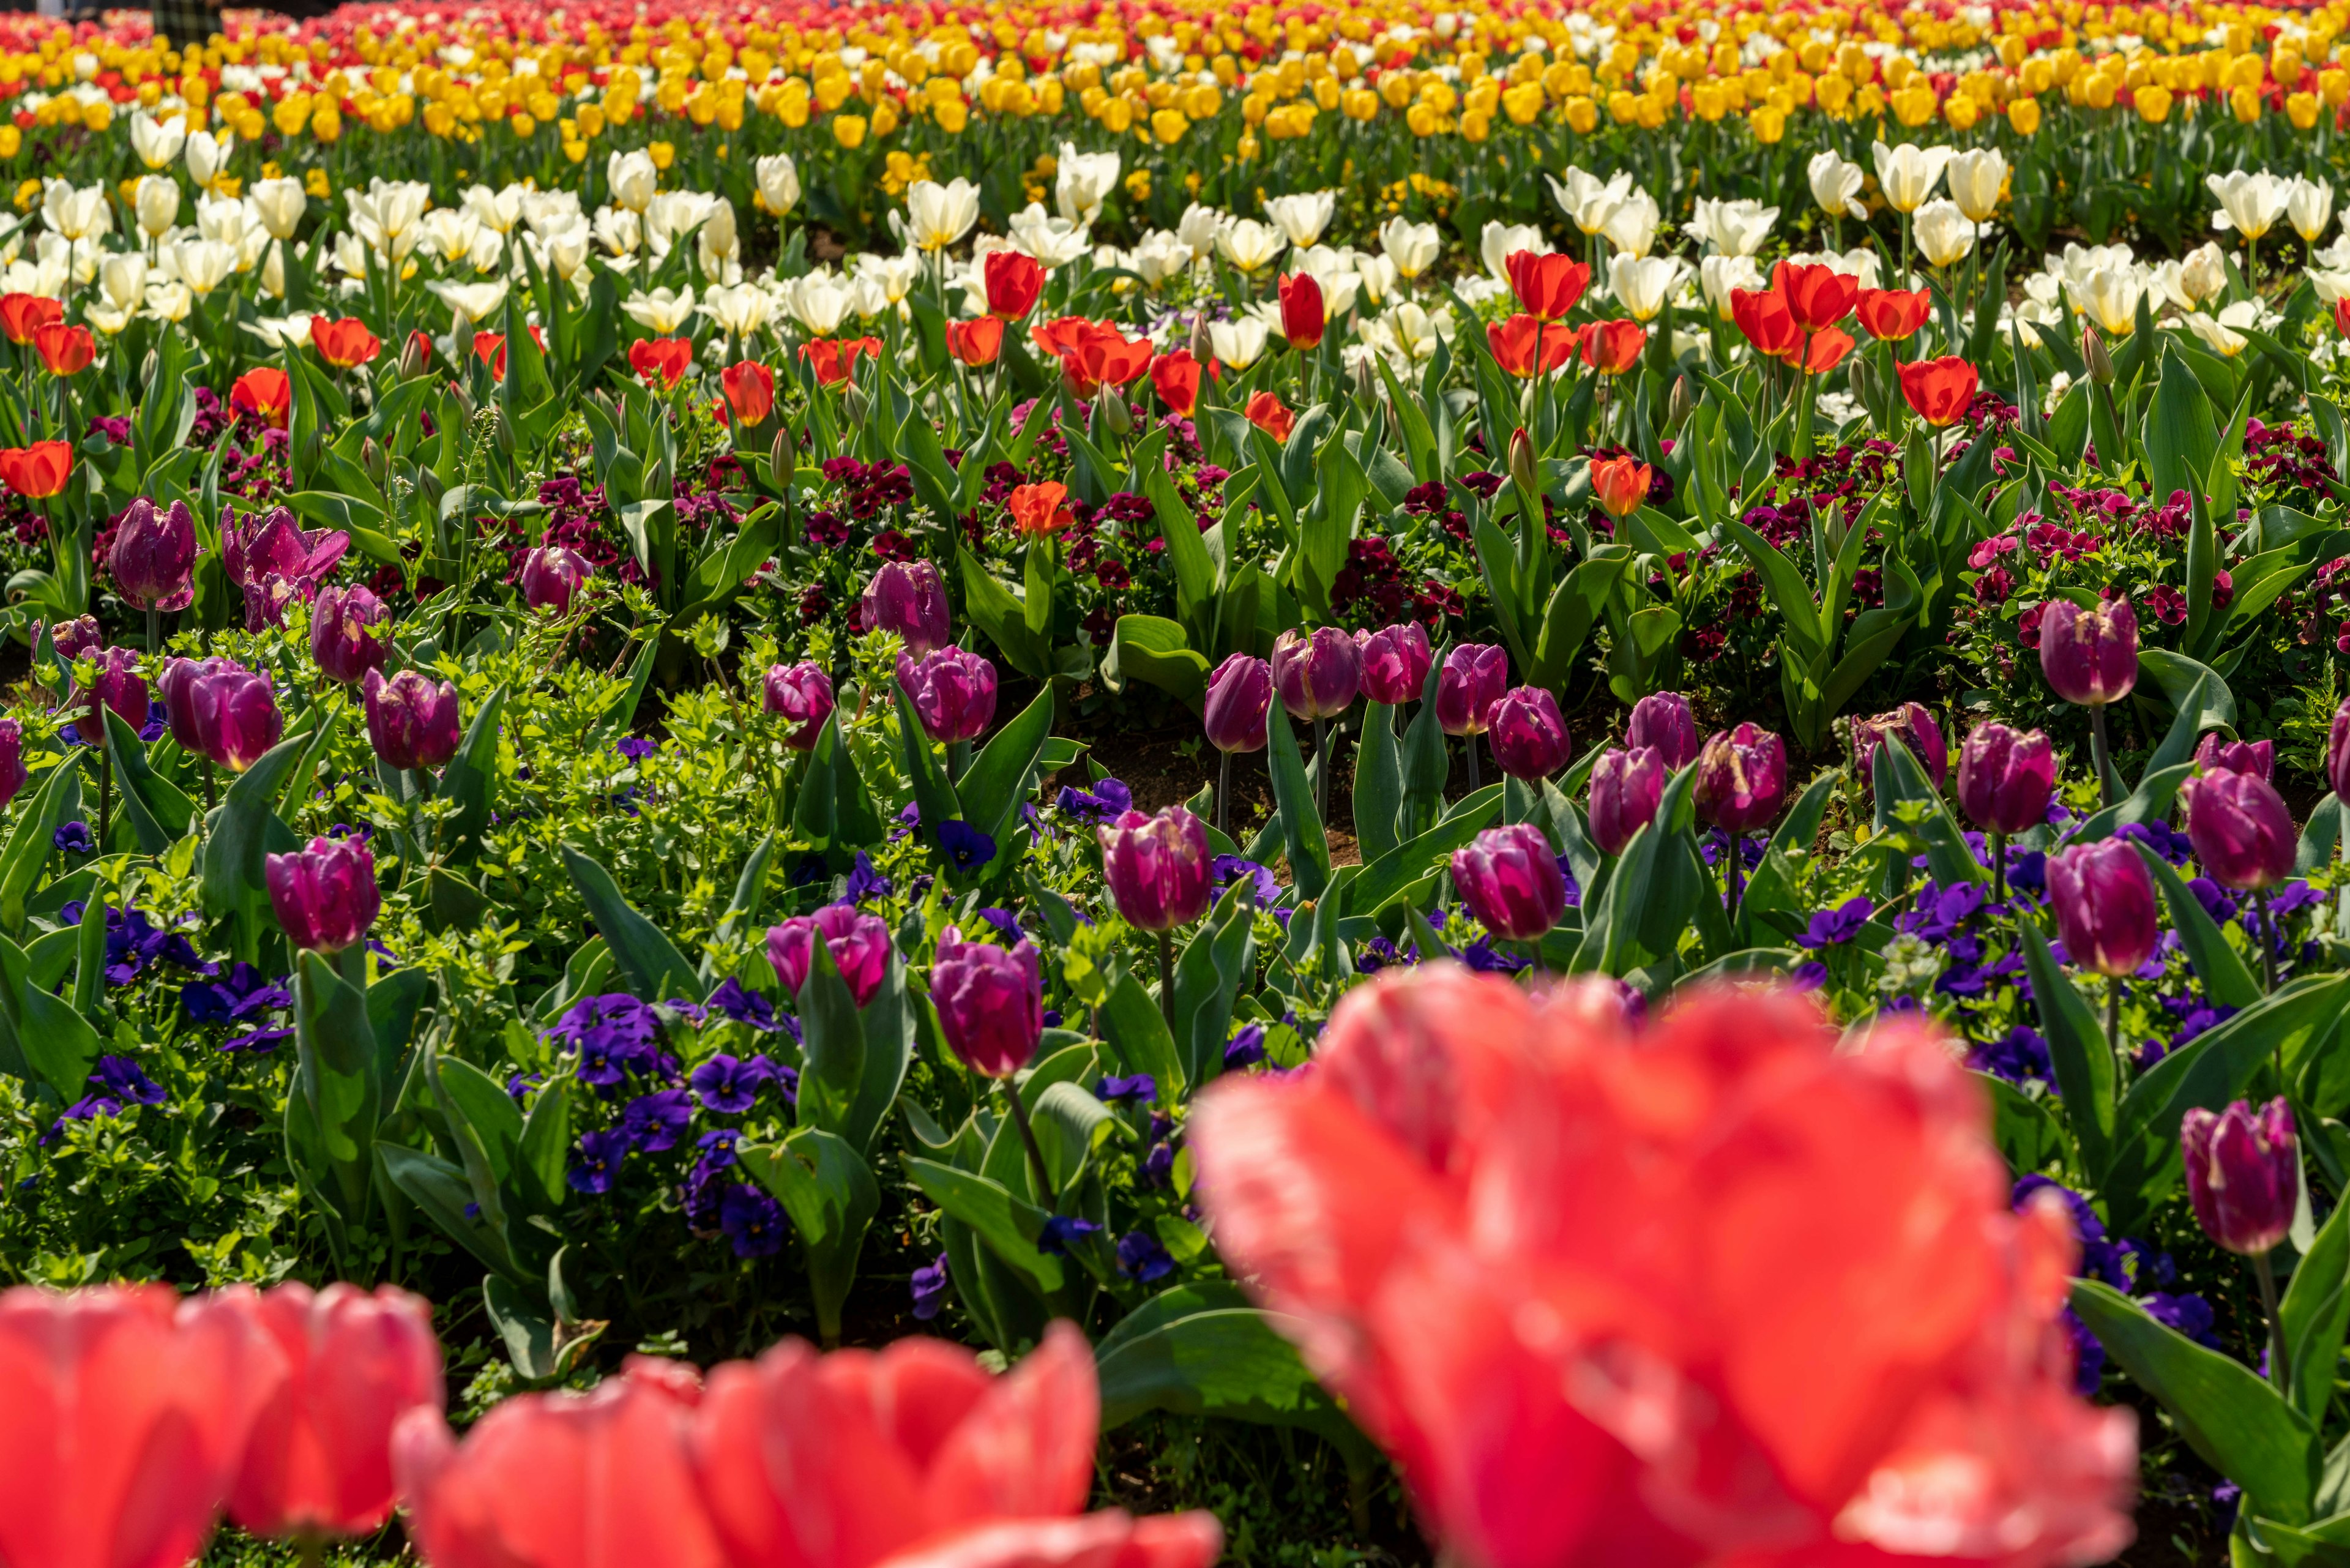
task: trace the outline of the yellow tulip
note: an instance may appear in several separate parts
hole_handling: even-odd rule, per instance
[[[865,139],[868,124],[864,118],[853,115],[837,115],[832,119],[831,126],[836,141],[844,149],[854,150],[860,146]]]
[[[2289,93],[2285,100],[2285,109],[2288,119],[2295,129],[2305,131],[2312,130],[2318,119],[2320,101],[2316,94],[2305,90]]]
[[[1170,108],[1155,110],[1150,119],[1150,129],[1157,140],[1163,145],[1173,145],[1180,140],[1189,128],[1190,120],[1180,110]],[[1138,175],[1146,172],[1138,171]]]
[[[1595,131],[1597,122],[1597,105],[1590,96],[1577,95],[1568,99],[1562,107],[1564,117],[1570,129],[1578,134],[1587,135]]]
[[[2230,110],[2239,121],[2247,124],[2255,123],[2260,119],[2262,112],[2262,99],[2256,88],[2250,87],[2236,87],[2230,92],[2229,100]]]
[[[933,110],[933,119],[940,129],[951,135],[959,135],[968,123],[969,112],[968,106],[959,99],[939,103]]]
[[[1784,136],[1787,116],[1783,110],[1767,103],[1756,107],[1750,114],[1749,124],[1757,140],[1764,145],[1776,145]]]
[[[2132,102],[2141,120],[2149,124],[2160,124],[2166,120],[2174,102],[2173,93],[2158,85],[2150,85],[2136,90]]]
[[[2029,97],[2016,99],[2008,106],[2008,119],[2010,129],[2016,133],[2028,138],[2035,134],[2041,123],[2041,112],[2036,99]]]

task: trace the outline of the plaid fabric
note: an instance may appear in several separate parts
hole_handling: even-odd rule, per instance
[[[179,47],[207,43],[222,27],[222,10],[217,3],[206,4],[202,0],[151,0],[151,25],[155,33]]]

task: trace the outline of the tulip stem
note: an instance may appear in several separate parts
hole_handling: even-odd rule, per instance
[[[1230,784],[1232,762],[1232,752],[1223,751],[1222,756],[1220,774],[1215,794],[1215,826],[1220,834],[1228,834]]]
[[[1005,1088],[1014,1123],[1027,1153],[1043,1207],[1049,1212],[1055,1210],[1057,1202],[1054,1193],[1047,1168],[1034,1132],[1029,1115],[1016,1084],[1007,1081]]]
[[[1173,981],[1173,960],[1171,938],[1170,932],[1160,931],[1157,936],[1162,1014],[1172,1033],[1175,1024]]]
[[[1317,817],[1326,818],[1326,798],[1330,769],[1326,734],[1326,721],[1317,715],[1312,722],[1316,773],[1315,784],[1315,805]]]
[[[2108,976],[2106,989],[2106,1030],[2109,1051],[2117,1058],[2121,1055],[2120,1025],[2120,1012],[2122,994],[2120,981],[2117,977]]]
[[[93,712],[101,732],[97,744],[99,751],[100,774],[98,833],[98,851],[103,855],[108,842],[111,804],[112,781],[111,749],[104,733],[105,714],[103,709],[93,706]]]
[[[209,757],[203,761],[203,777],[208,814],[218,807],[216,779],[214,765]]]
[[[1481,787],[1477,757],[1477,743],[1475,735],[1471,733],[1464,737],[1464,747],[1466,753],[1470,794],[1474,794]]]
[[[1737,918],[1742,899],[1743,886],[1742,842],[1743,835],[1734,832],[1729,835],[1728,856],[1730,877],[1730,918],[1734,921]]]
[[[2273,992],[2277,986],[2277,934],[2272,922],[2264,888],[2254,888],[2251,894],[2259,917],[2264,992]]]
[[[2251,1262],[2259,1286],[2270,1339],[2270,1372],[2272,1384],[2282,1392],[2292,1388],[2290,1353],[2282,1328],[2274,1276],[2269,1255],[2266,1251],[2252,1255]]]
[[[2111,760],[2106,729],[2104,704],[2096,704],[2090,707],[2093,761],[2105,804],[2109,806],[2116,804],[2121,794]]]
[[[327,1560],[323,1538],[313,1532],[304,1532],[296,1540],[297,1559],[300,1568],[325,1568]]]
[[[151,603],[146,607],[147,650],[151,657],[160,650],[161,623],[161,613],[158,604]]]
[[[1994,829],[1988,836],[1994,885],[1992,902],[2003,903],[2006,898],[2005,860],[2006,835]]]

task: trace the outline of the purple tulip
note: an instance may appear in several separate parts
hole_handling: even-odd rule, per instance
[[[773,665],[764,675],[764,706],[766,712],[785,718],[792,726],[785,734],[785,743],[793,750],[812,750],[836,705],[832,683],[825,670],[811,660],[795,666]]]
[[[2042,731],[2018,732],[1997,722],[1984,722],[1970,733],[1960,751],[1958,775],[1958,797],[1962,809],[1984,832],[2018,835],[2044,822],[2057,769],[2053,746]]]
[[[865,914],[852,905],[842,903],[821,908],[812,916],[793,917],[768,930],[767,954],[785,989],[796,997],[806,981],[813,959],[814,942],[821,936],[855,1002],[861,1009],[880,987],[892,950],[889,929],[880,918]]]
[[[244,772],[278,742],[284,727],[268,675],[253,673],[226,658],[195,661],[175,658],[157,681],[174,740],[183,750],[237,773]]]
[[[1655,747],[1607,750],[1594,767],[1589,788],[1589,819],[1593,838],[1606,854],[1619,856],[1637,832],[1655,819],[1668,767],[1662,753]]]
[[[0,808],[5,808],[15,797],[27,781],[28,774],[22,759],[22,732],[20,724],[14,719],[0,718]]]
[[[1506,651],[1497,645],[1461,644],[1452,649],[1440,673],[1436,705],[1439,725],[1448,736],[1472,736],[1485,732],[1488,713],[1508,689],[1509,667]]]
[[[197,534],[192,514],[183,501],[176,501],[161,513],[146,498],[134,499],[118,524],[108,563],[121,597],[136,607],[164,611],[184,610],[193,600],[192,570],[198,552]]]
[[[265,521],[239,524],[232,509],[220,528],[223,571],[243,594],[248,632],[283,627],[285,608],[296,599],[307,600],[347,552],[351,539],[346,532],[325,530],[305,531],[297,525],[290,508],[275,508]]]
[[[1700,754],[1693,793],[1698,812],[1735,836],[1768,825],[1777,816],[1785,796],[1787,783],[1787,763],[1783,744],[1779,737],[1748,722],[1711,737]]]
[[[372,745],[380,760],[394,769],[434,768],[448,763],[461,744],[461,706],[454,683],[435,684],[417,670],[402,670],[387,681],[380,670],[369,670],[360,682],[367,726]]]
[[[1507,692],[1492,705],[1486,717],[1487,739],[1497,766],[1506,775],[1526,781],[1546,778],[1566,763],[1571,754],[1570,739],[1555,697],[1545,689],[1521,686]]]
[[[1345,712],[1358,694],[1361,684],[1361,656],[1351,638],[1336,628],[1323,627],[1305,636],[1295,630],[1284,632],[1275,641],[1270,661],[1274,686],[1286,710],[1295,718],[1305,721],[1324,719]]]
[[[1930,712],[1920,704],[1911,701],[1892,711],[1865,719],[1856,719],[1850,726],[1855,768],[1873,789],[1877,750],[1885,737],[1896,736],[1926,770],[1938,792],[1946,783],[1950,761],[1946,741]]]
[[[2138,639],[2135,613],[2127,598],[2112,599],[2085,609],[2060,597],[2047,602],[2040,628],[2040,654],[2043,670],[2050,685],[2065,701],[2091,707],[2111,704],[2128,695],[2136,681]]]
[[[1419,698],[1432,657],[1426,631],[1417,623],[1408,622],[1389,626],[1374,632],[1357,632],[1355,636],[1361,670],[1361,690],[1371,701],[1395,707]]]
[[[1097,830],[1109,889],[1119,913],[1129,925],[1145,931],[1164,932],[1197,919],[1206,912],[1211,899],[1211,855],[1205,823],[1180,806],[1168,806],[1153,815],[1131,809]]]
[[[1471,845],[1454,852],[1450,865],[1454,883],[1469,910],[1493,934],[1510,940],[1534,941],[1555,926],[1565,907],[1565,876],[1544,832],[1526,823],[1484,830]]]
[[[51,646],[60,660],[69,666],[82,658],[94,655],[104,646],[102,635],[95,616],[86,615],[50,625],[47,629]]]
[[[2328,781],[2338,799],[2350,803],[2350,699],[2345,699],[2334,715],[2330,729],[2326,764]]]
[[[2215,731],[2203,736],[2193,759],[2204,774],[2225,772],[2251,774],[2265,780],[2273,780],[2273,742],[2266,738],[2256,742],[2223,741]]]
[[[957,646],[938,649],[918,661],[901,653],[895,665],[898,682],[909,699],[920,725],[932,741],[943,743],[972,741],[985,733],[993,719],[998,696],[998,674],[991,660]]]
[[[593,569],[584,557],[565,546],[546,545],[530,550],[521,567],[518,581],[527,607],[535,612],[552,609],[558,616],[568,614],[578,590],[593,576]]]
[[[1204,721],[1207,738],[1218,750],[1226,753],[1260,752],[1267,745],[1267,724],[1274,689],[1270,662],[1238,651],[1229,656],[1211,675],[1205,698]]]
[[[1700,751],[1700,739],[1690,705],[1681,694],[1660,691],[1644,697],[1634,706],[1628,722],[1627,744],[1629,749],[1652,748],[1658,752],[1667,771],[1677,771],[1695,760]]]
[[[2255,774],[2224,772],[2190,777],[2179,791],[2189,838],[2197,857],[2213,880],[2228,888],[2242,890],[2262,889],[2291,876],[2296,858],[2297,837],[2289,810],[2272,784]]]
[[[103,723],[98,711],[100,704],[117,713],[135,731],[143,728],[151,712],[148,688],[138,671],[138,657],[130,648],[111,647],[85,653],[97,668],[91,686],[68,696],[67,709],[88,715],[92,723],[81,739],[93,746],[103,742]]]
[[[2045,874],[2061,938],[2074,964],[2110,977],[2127,976],[2147,961],[2159,939],[2156,893],[2151,877],[2131,840],[2108,838],[2073,846],[2047,857]]]
[[[930,975],[930,991],[948,1044],[967,1067],[986,1077],[1009,1078],[1028,1064],[1035,1053],[1043,1027],[1041,975],[1037,950],[1024,939],[1012,949],[962,941],[959,929],[951,925],[942,932]]]
[[[866,629],[891,631],[902,637],[906,653],[917,660],[951,641],[950,611],[944,585],[934,565],[920,560],[910,563],[886,562],[868,582],[861,599]]]
[[[2259,1256],[2274,1249],[2289,1233],[2299,1199],[2300,1168],[2294,1123],[2287,1100],[2280,1096],[2256,1113],[2248,1101],[2233,1101],[2220,1114],[2198,1106],[2186,1111],[2180,1126],[2181,1152],[2192,1210],[2206,1234],[2221,1248],[2245,1256]]]
[[[362,840],[314,837],[306,850],[265,857],[265,880],[274,912],[290,941],[299,949],[332,953],[359,942],[379,913],[380,902],[371,855]]]
[[[389,655],[390,609],[364,585],[345,588],[325,588],[318,595],[313,607],[310,623],[310,648],[315,661],[327,677],[344,685],[357,684],[366,673],[381,667]]]

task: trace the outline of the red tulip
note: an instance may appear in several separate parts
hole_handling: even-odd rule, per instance
[[[1269,390],[1261,390],[1252,395],[1244,410],[1244,416],[1252,424],[1263,431],[1277,443],[1285,442],[1295,422],[1295,413],[1282,403],[1276,394]]]
[[[71,376],[87,368],[95,358],[95,339],[88,327],[53,323],[41,327],[35,335],[34,346],[46,369],[54,376]]]
[[[1877,340],[1904,341],[1922,327],[1930,314],[1930,296],[1927,290],[1882,290],[1863,288],[1858,293],[1855,311],[1862,326]]]
[[[1042,351],[1057,359],[1066,358],[1075,352],[1084,334],[1097,325],[1084,317],[1059,317],[1029,328],[1030,337]]]
[[[720,374],[721,389],[737,427],[754,427],[767,418],[775,400],[775,379],[773,371],[761,363],[745,360],[729,367]]]
[[[311,340],[324,361],[344,369],[371,363],[380,350],[381,343],[358,317],[330,321],[321,316],[311,318]]]
[[[1123,388],[1146,372],[1155,353],[1148,338],[1128,340],[1116,327],[1085,323],[1072,349],[1061,356],[1062,373],[1073,397],[1090,400],[1104,385]]]
[[[1302,352],[1320,346],[1326,325],[1324,296],[1319,282],[1311,274],[1302,273],[1278,278],[1277,285],[1283,335],[1292,348]]]
[[[1579,348],[1584,363],[1603,374],[1613,376],[1624,373],[1638,362],[1648,342],[1647,329],[1638,322],[1628,318],[1587,324],[1581,331]]]
[[[1149,374],[1160,400],[1172,411],[1188,418],[1195,411],[1202,369],[1187,348],[1179,348],[1170,353],[1159,355],[1153,359]]]
[[[25,448],[0,449],[0,482],[26,499],[40,500],[63,492],[73,470],[73,452],[69,443],[62,441],[39,441]]]
[[[656,381],[664,389],[675,386],[691,364],[692,346],[689,339],[678,337],[638,339],[629,346],[629,358],[631,369],[638,379],[650,384]]]
[[[1773,289],[1783,294],[1796,322],[1808,331],[1816,332],[1835,327],[1853,311],[1859,291],[1859,279],[1824,265],[1801,265],[1782,262],[1773,270]]]
[[[1501,323],[1487,325],[1488,344],[1498,364],[1507,374],[1523,379],[1550,374],[1566,364],[1575,354],[1578,339],[1575,330],[1558,324],[1545,324],[1531,314],[1520,313]]]
[[[1564,318],[1582,297],[1588,285],[1591,270],[1588,265],[1561,254],[1539,254],[1521,250],[1508,255],[1505,265],[1512,289],[1524,310],[1544,322]]]
[[[1839,328],[1830,328],[1812,334],[1800,357],[1791,357],[1789,362],[1807,375],[1820,375],[1835,369],[1856,346],[1856,339]]]
[[[990,314],[1003,321],[1017,321],[1025,317],[1037,303],[1045,276],[1045,269],[1035,259],[1019,251],[1004,250],[989,253],[983,264],[983,276]]]
[[[870,354],[878,358],[881,351],[879,340],[868,337],[851,339],[818,339],[801,345],[800,354],[813,369],[820,385],[829,388],[845,383],[853,373],[856,359],[861,354]]]
[[[1963,417],[1976,392],[1979,379],[1976,369],[1961,358],[1952,356],[1902,364],[1898,370],[1903,395],[1911,407],[1928,424],[1940,429],[1954,424]]]
[[[506,342],[504,334],[486,331],[477,331],[474,335],[473,344],[475,358],[492,369],[494,379],[503,380],[506,363]]]
[[[0,328],[12,342],[21,346],[32,343],[38,329],[44,326],[63,322],[63,305],[57,300],[47,296],[26,293],[11,293],[0,296]]]
[[[953,358],[969,368],[980,369],[994,363],[1000,353],[1004,329],[1003,320],[993,315],[970,320],[950,321],[945,327],[947,347]]]
[[[352,1537],[373,1532],[389,1517],[394,1499],[390,1453],[393,1425],[410,1408],[441,1409],[444,1397],[442,1364],[428,1303],[393,1286],[370,1293],[337,1282],[320,1293],[290,1282],[261,1293],[230,1297],[276,1345],[287,1370],[256,1417],[229,1497],[229,1514],[242,1528],[265,1536]]]
[[[251,415],[271,429],[286,430],[290,412],[290,380],[284,370],[265,366],[245,372],[233,383],[230,400],[233,409]]]
[[[1446,962],[1374,980],[1342,1002],[1305,1077],[1270,1082],[1227,1075],[1194,1108],[1191,1146],[1220,1252],[1358,1422],[1397,1459],[1440,1552],[1487,1568],[1617,1563],[1882,1562],[1930,1546],[1939,1560],[2012,1567],[2102,1560],[2129,1541],[2135,1416],[2078,1399],[2062,1310],[2078,1245],[2053,1197],[2011,1213],[2007,1168],[1989,1138],[1987,1104],[1941,1043],[1920,1028],[1883,1027],[1855,1051],[1803,1000],[1743,990],[1679,1000],[1659,1025],[1634,1033],[1614,981],[1564,982],[1539,995]]]
[[[1804,331],[1794,318],[1784,296],[1774,290],[1763,291],[1732,290],[1732,319],[1755,350],[1764,357],[1778,358],[1801,350]]]

